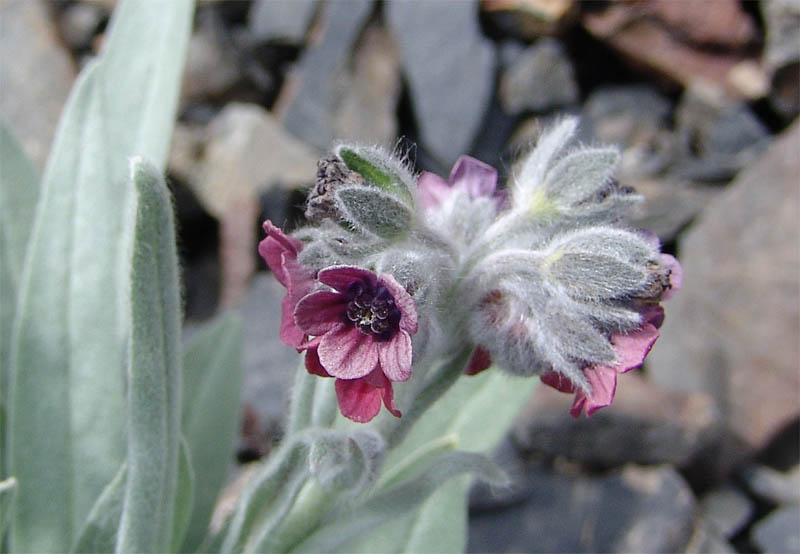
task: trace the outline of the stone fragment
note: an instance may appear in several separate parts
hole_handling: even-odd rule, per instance
[[[800,0],[771,0],[760,5],[767,32],[763,59],[771,78],[772,83],[770,97],[772,105],[786,120],[790,120],[800,113],[800,41]]]
[[[573,0],[481,0],[481,9],[484,13],[488,14],[495,26],[503,30],[505,34],[529,41],[536,39],[543,35],[551,35],[558,34],[574,21],[578,11],[578,3]]]
[[[415,117],[421,136],[421,141],[442,164],[449,167],[459,155],[468,152],[480,127],[492,94],[496,54],[492,43],[482,36],[478,22],[478,7],[475,0],[456,2],[404,2],[396,1],[385,4],[387,18],[400,50],[403,67],[408,80]]]
[[[689,464],[700,451],[717,438],[720,424],[718,411],[709,397],[700,393],[688,394],[684,392],[664,389],[634,373],[628,373],[619,380],[613,405],[597,412],[589,418],[573,419],[568,413],[573,397],[545,386],[539,387],[521,411],[514,428],[514,438],[522,450],[543,454],[549,457],[563,456],[580,462],[610,466],[631,462],[651,464],[656,463],[671,463],[679,466]],[[667,318],[672,317],[667,306]]]
[[[77,2],[65,6],[60,16],[60,23],[61,35],[69,47],[75,50],[87,50],[91,48],[93,38],[103,20],[108,14],[100,5],[86,2]]]
[[[526,502],[504,509],[473,513],[470,518],[467,552],[679,552],[687,546],[691,537],[696,511],[695,501],[688,486],[676,471],[668,466],[648,468],[630,465],[619,471],[596,477],[565,475],[540,466],[531,466],[527,478],[531,493]]]
[[[274,109],[286,129],[304,142],[321,150],[327,150],[337,137],[334,128],[335,113],[350,85],[348,68],[351,50],[373,8],[372,0],[354,0],[346,2],[326,2],[321,10],[320,23],[314,39],[306,49],[298,62],[296,69],[288,76]]]
[[[648,358],[648,375],[661,384],[691,391],[702,391],[714,397],[723,412],[724,421],[737,439],[717,452],[720,464],[731,466],[743,448],[760,449],[800,413],[797,396],[800,379],[798,364],[800,357],[800,290],[800,253],[797,248],[798,240],[800,153],[800,123],[791,127],[752,165],[744,169],[719,198],[705,209],[701,217],[684,236],[678,251],[685,277],[682,289],[666,306],[667,317],[658,343]]]
[[[763,465],[748,465],[741,473],[742,478],[751,492],[759,498],[775,504],[800,504],[800,465],[796,465],[791,471],[785,473]]]
[[[253,40],[257,43],[273,41],[294,44],[303,44],[318,4],[318,0],[256,0],[250,8],[248,15],[248,29]]]
[[[675,114],[676,124],[677,160],[670,173],[681,178],[702,181],[727,181],[736,175],[739,170],[753,163],[772,139],[766,128],[743,102],[730,102],[717,88],[705,86],[702,82],[694,82],[685,90]]]
[[[755,509],[754,503],[739,489],[731,485],[720,488],[714,489],[704,494],[700,501],[700,510],[703,515],[715,529],[725,537],[730,538],[737,534],[744,526],[748,524],[754,513]]]
[[[649,0],[638,7],[654,17],[690,42],[700,46],[735,49],[744,48],[756,39],[756,28],[752,17],[743,10],[741,3],[737,0],[715,0],[711,3],[701,3],[689,1],[659,0]],[[710,10],[714,17],[709,17]]]
[[[397,136],[396,110],[401,90],[399,55],[387,28],[376,24],[371,24],[366,27],[354,51],[350,77],[351,81],[347,91],[335,111],[333,118],[334,136],[339,140],[345,140],[369,144],[375,144],[388,148],[393,147]]]
[[[211,9],[200,9],[197,14],[195,28],[190,38],[183,78],[181,94],[182,100],[186,101],[220,97],[240,80],[241,74],[238,61],[234,55],[227,32],[217,13]]]
[[[777,509],[755,525],[751,531],[751,537],[756,546],[764,553],[795,553],[800,552],[800,504],[782,507]]]
[[[37,166],[43,167],[47,158],[62,108],[75,76],[75,69],[66,51],[59,42],[52,22],[48,16],[45,2],[41,0],[6,0],[0,3],[0,113],[11,131],[20,143],[26,153]]]
[[[209,213],[219,218],[243,198],[256,198],[261,191],[276,185],[292,188],[313,182],[316,169],[317,155],[305,145],[287,133],[271,114],[256,104],[229,103],[209,125],[205,148],[195,145],[195,152],[203,150],[202,162],[198,165],[190,184]],[[191,143],[185,150],[192,150]]]
[[[683,551],[686,554],[735,554],[738,552],[709,522],[702,518],[698,518],[692,537]]]
[[[578,99],[578,87],[575,80],[573,67],[561,43],[554,39],[540,40],[526,49],[512,65],[506,68],[500,80],[499,93],[501,104],[508,114],[517,114],[525,110],[542,111],[575,103]]]
[[[705,80],[735,97],[741,97],[742,93],[731,82],[730,73],[739,63],[749,58],[744,54],[724,49],[703,49],[683,40],[680,29],[672,29],[653,16],[651,3],[645,2],[627,3],[619,2],[610,4],[606,9],[587,11],[582,18],[583,26],[598,39],[605,42],[636,66],[648,71],[657,77],[679,86],[685,86],[698,79]],[[691,4],[680,2],[679,6]],[[702,18],[708,20],[715,18]]]

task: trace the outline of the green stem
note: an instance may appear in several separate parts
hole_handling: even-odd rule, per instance
[[[300,366],[297,370],[294,383],[291,394],[290,409],[286,432],[287,438],[291,435],[303,430],[308,427],[311,423],[312,406],[314,397],[314,390],[318,377],[310,374],[306,371],[303,358],[301,356]]]

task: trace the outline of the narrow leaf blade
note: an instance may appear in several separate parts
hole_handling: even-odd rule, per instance
[[[123,463],[116,475],[103,491],[92,508],[72,548],[72,552],[82,553],[105,552],[110,552],[114,550],[117,532],[119,526],[125,492],[125,488],[127,473],[127,465]]]
[[[163,177],[154,167],[137,158],[131,161],[131,176],[136,192],[136,220],[131,267],[131,333],[128,378],[128,474],[125,497],[116,550],[120,552],[157,552],[170,550],[179,460],[180,424],[180,330],[181,316],[177,258],[172,207]]]
[[[194,496],[195,500],[182,551],[195,551],[204,539],[217,498],[226,478],[232,459],[233,448],[237,437],[243,372],[242,367],[242,320],[230,313],[195,333],[183,349],[183,390],[182,429],[190,450],[195,478]]]

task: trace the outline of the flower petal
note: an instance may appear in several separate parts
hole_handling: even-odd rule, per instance
[[[391,381],[407,381],[411,376],[412,354],[411,338],[408,333],[401,329],[388,341],[377,343],[379,356],[379,361],[384,375]]]
[[[306,351],[305,362],[305,367],[309,373],[323,377],[331,377],[331,376],[320,363],[317,348],[310,348]]]
[[[395,409],[392,383],[379,368],[375,370],[363,378],[365,382],[379,391],[386,407],[395,417],[401,417],[401,412]]]
[[[396,306],[401,311],[401,319],[399,323],[400,329],[412,334],[416,333],[418,329],[418,322],[415,302],[402,285],[390,274],[381,274],[377,279],[379,285],[384,286],[392,296]]]
[[[281,303],[281,323],[279,333],[280,338],[283,343],[292,347],[297,348],[304,342],[306,334],[298,327],[294,319],[293,313],[297,302],[288,294],[283,299]]]
[[[645,322],[640,328],[633,332],[625,334],[615,334],[611,336],[611,342],[617,355],[618,362],[615,368],[617,372],[623,373],[631,370],[640,367],[659,335],[659,332],[654,325]]]
[[[422,206],[423,210],[430,211],[439,207],[445,200],[450,193],[450,185],[443,179],[437,175],[429,172],[423,172],[420,176],[417,183],[417,196]]]
[[[469,360],[466,368],[464,372],[465,375],[475,375],[489,368],[492,363],[490,354],[485,348],[478,346],[474,351]]]
[[[496,189],[497,183],[497,171],[489,165],[481,161],[469,156],[462,155],[458,158],[451,171],[449,178],[450,184],[455,188],[460,188],[466,191],[472,199],[484,196],[488,197],[493,195]]]
[[[318,348],[318,352],[321,364],[330,375],[344,379],[353,379],[365,376],[376,368],[378,361],[378,350],[373,338],[360,332],[356,328],[340,323],[324,334]]]
[[[293,317],[297,327],[307,334],[314,335],[322,335],[341,322],[346,309],[346,298],[341,294],[331,291],[323,290],[306,295],[299,301],[294,309]]]
[[[288,277],[284,265],[285,262],[284,253],[287,259],[295,260],[298,253],[303,247],[303,243],[297,239],[287,235],[278,227],[273,224],[270,220],[266,220],[263,224],[263,229],[268,236],[260,242],[258,249],[260,254],[276,277],[283,286],[288,287]]]
[[[319,281],[334,288],[341,293],[345,293],[352,284],[357,281],[365,281],[374,286],[377,280],[375,274],[368,270],[353,266],[332,266],[324,269],[319,272],[317,277]]]
[[[574,393],[577,389],[570,379],[560,373],[553,370],[551,370],[540,376],[540,380],[545,384],[552,387],[561,392],[568,393]]]
[[[363,379],[354,379],[350,380],[340,379],[336,379],[335,388],[341,413],[346,417],[354,421],[364,423],[370,421],[377,415],[380,410],[382,398],[380,390],[371,386]]]
[[[599,409],[611,404],[615,393],[617,378],[617,371],[613,368],[605,366],[597,366],[584,370],[585,375],[591,386],[591,393],[587,394],[582,391],[577,392],[570,414],[575,418],[579,417],[582,410],[585,409],[587,417],[591,416],[595,412]]]

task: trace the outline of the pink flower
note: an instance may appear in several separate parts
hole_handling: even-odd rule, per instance
[[[417,314],[413,299],[390,274],[377,275],[365,269],[349,266],[334,266],[319,271],[318,281],[334,289],[315,291],[303,297],[294,308],[294,322],[301,333],[315,337],[300,348],[307,350],[306,367],[310,373],[337,378],[336,389],[340,409],[345,416],[355,421],[366,422],[375,417],[380,410],[381,401],[396,418],[402,415],[394,408],[392,382],[405,381],[411,377],[412,354],[411,335],[417,331]]]
[[[643,324],[633,332],[613,334],[610,339],[617,355],[618,363],[613,366],[592,366],[584,369],[584,373],[591,387],[591,392],[587,393],[575,387],[571,381],[555,371],[551,371],[541,376],[542,382],[564,393],[576,393],[570,413],[574,418],[578,418],[584,409],[588,417],[598,410],[611,404],[615,395],[617,375],[640,367],[659,335],[658,329],[663,322],[664,312],[660,306],[650,306],[643,315]]]
[[[304,246],[302,242],[285,234],[268,219],[263,223],[263,228],[268,236],[260,242],[258,249],[259,253],[279,282],[287,289],[287,293],[282,301],[280,337],[285,344],[297,348],[303,344],[306,338],[305,334],[299,329],[295,323],[293,315],[295,307],[299,300],[311,291],[315,283],[312,272],[297,261],[297,256]]]
[[[496,193],[497,179],[497,171],[487,164],[470,156],[462,155],[454,165],[447,181],[430,172],[423,172],[418,181],[418,197],[425,211],[430,211],[439,207],[453,191],[460,190],[466,191],[470,198],[474,199],[483,196],[494,197],[498,206],[502,203],[503,197]]]

